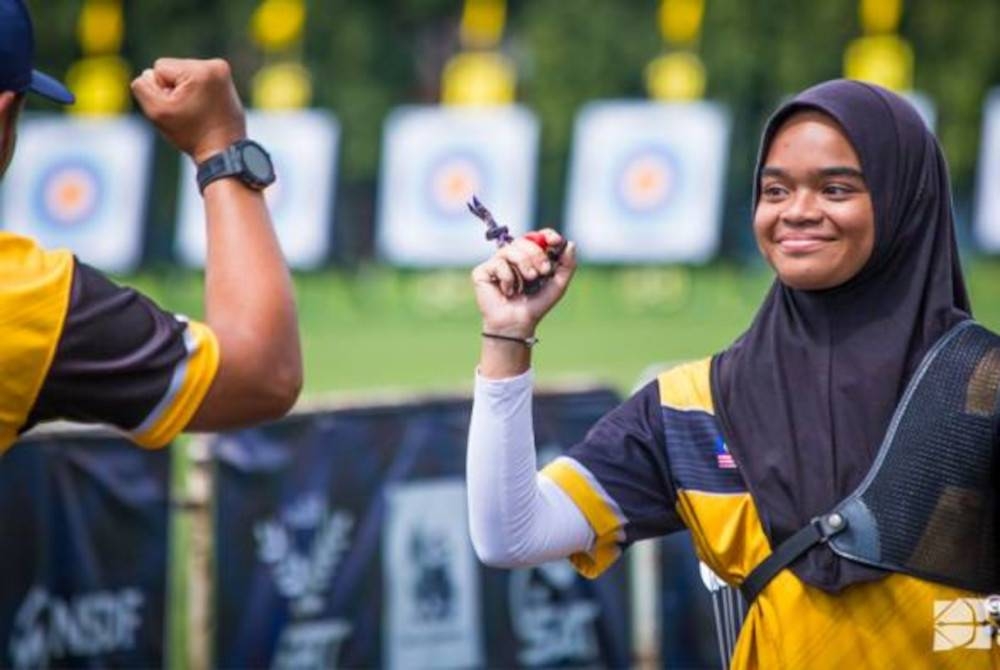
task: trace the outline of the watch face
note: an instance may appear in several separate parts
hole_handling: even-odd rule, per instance
[[[242,157],[245,168],[256,180],[265,185],[270,184],[274,178],[272,163],[269,157],[263,149],[254,144],[248,144],[243,146],[242,151]]]

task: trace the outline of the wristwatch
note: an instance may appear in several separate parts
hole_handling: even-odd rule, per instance
[[[208,184],[218,179],[232,177],[238,178],[248,187],[255,190],[262,190],[274,182],[276,177],[270,155],[257,143],[247,138],[235,142],[223,151],[210,157],[197,166],[197,183],[202,194]]]

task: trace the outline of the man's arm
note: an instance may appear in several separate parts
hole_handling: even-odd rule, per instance
[[[187,428],[194,430],[220,430],[284,415],[296,401],[302,384],[302,363],[292,282],[273,229],[263,195],[231,177],[212,182],[204,191],[207,233],[207,250],[205,303],[206,321],[218,339],[220,354],[219,367],[211,387]],[[225,61],[160,59],[132,83],[133,92],[144,112],[168,140],[199,163],[246,136],[244,114]]]

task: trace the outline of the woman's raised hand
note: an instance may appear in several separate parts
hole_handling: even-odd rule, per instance
[[[472,275],[478,306],[482,316],[484,332],[514,337],[525,338],[533,336],[538,323],[563,295],[575,269],[575,245],[570,241],[557,261],[552,261],[540,245],[526,237],[521,237],[498,250],[494,256],[474,269]],[[540,232],[549,249],[565,243],[561,235],[552,229],[545,229]],[[523,293],[524,284],[539,277],[547,278],[540,289],[531,295]]]

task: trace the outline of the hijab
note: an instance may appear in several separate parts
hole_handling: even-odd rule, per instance
[[[897,95],[874,85],[837,79],[809,88],[778,109],[766,125],[758,156],[754,186],[754,206],[758,203],[761,171],[776,133],[796,111],[820,111],[836,121],[857,153],[874,208],[875,236],[872,254],[861,270],[844,284],[824,291],[793,290],[776,278],[749,329],[712,361],[712,388],[716,410],[727,445],[739,465],[773,549],[816,516],[829,511],[860,484],[872,464],[898,400],[926,352],[951,326],[970,317],[970,308],[958,258],[947,169],[940,147],[914,108]],[[837,557],[826,545],[817,546],[790,566],[803,581],[830,592],[881,576],[883,572]]]

